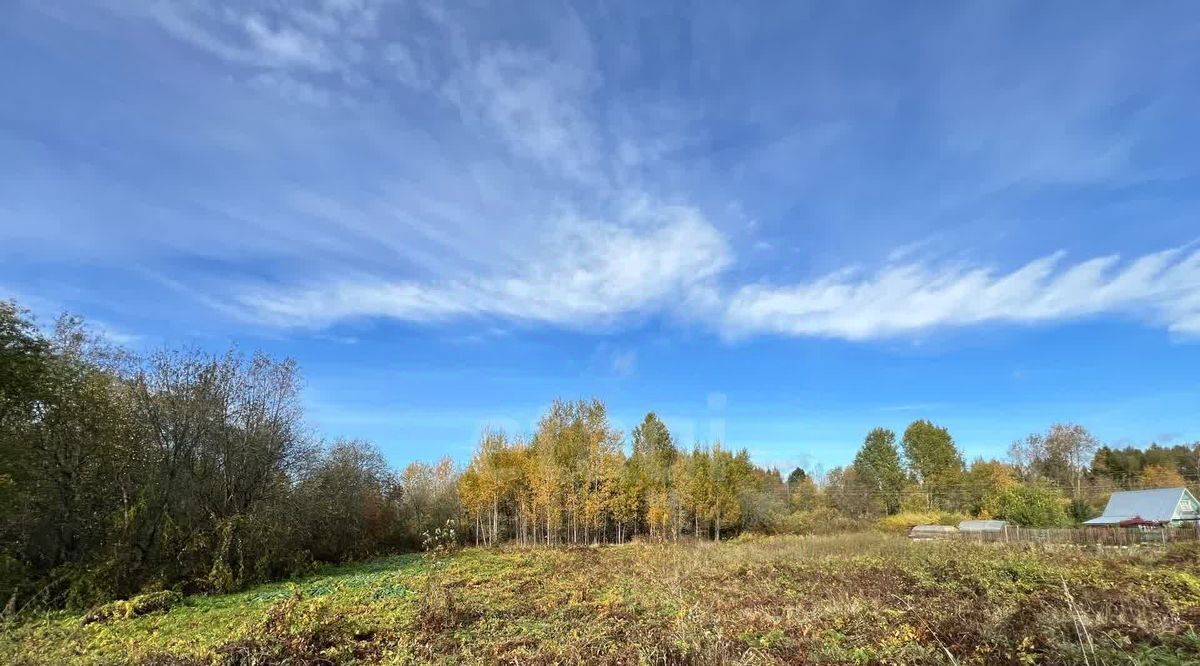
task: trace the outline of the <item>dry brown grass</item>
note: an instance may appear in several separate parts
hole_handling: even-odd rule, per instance
[[[886,535],[856,534],[827,537],[748,538],[729,543],[643,544],[601,548],[468,550],[451,557],[437,574],[436,585],[449,601],[429,604],[429,573],[417,559],[350,567],[295,586],[297,591],[258,605],[225,603],[226,596],[192,599],[162,615],[104,623],[101,630],[63,621],[23,627],[0,641],[0,659],[16,650],[31,663],[143,663],[298,664],[338,663],[591,664],[856,664],[1185,663],[1200,656],[1200,552],[1196,549],[1086,552],[1081,550],[956,543],[914,543]],[[242,622],[231,634],[182,643],[163,638],[226,612],[237,613]],[[268,586],[256,594],[268,597],[283,586]]]

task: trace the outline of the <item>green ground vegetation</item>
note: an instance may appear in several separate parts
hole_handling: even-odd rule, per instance
[[[1200,660],[1200,549],[1194,543],[1162,548],[1096,550],[968,543],[913,543],[892,534],[852,534],[820,537],[746,537],[723,543],[701,542],[562,548],[474,548],[427,557],[408,555],[325,569],[311,577],[264,585],[234,594],[178,597],[161,593],[145,604],[137,599],[99,613],[54,612],[6,624],[0,634],[0,662],[14,665],[103,664],[198,665],[202,664],[627,663],[1023,664],[1028,663],[1184,664]]]

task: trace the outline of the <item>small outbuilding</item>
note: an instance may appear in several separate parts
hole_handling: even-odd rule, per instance
[[[1084,522],[1084,525],[1101,527],[1168,526],[1178,526],[1194,523],[1200,518],[1200,503],[1185,487],[1133,491],[1119,491],[1112,494],[1102,515]]]
[[[909,538],[915,540],[924,540],[947,539],[955,538],[958,534],[958,529],[952,526],[940,525],[916,525],[909,530]]]
[[[1003,520],[964,520],[959,523],[958,528],[959,532],[965,536],[969,536],[988,539],[1003,539],[1008,535],[1009,523]]]

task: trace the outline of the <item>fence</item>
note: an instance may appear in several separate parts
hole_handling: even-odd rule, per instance
[[[1060,528],[1044,529],[1009,526],[1003,532],[959,533],[961,539],[978,541],[1021,542],[1031,542],[1059,544],[1128,546],[1142,544],[1167,544],[1177,542],[1200,541],[1200,525],[1193,524],[1181,527],[1108,527]]]

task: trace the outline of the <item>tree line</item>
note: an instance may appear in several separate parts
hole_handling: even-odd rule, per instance
[[[490,545],[510,538],[523,543],[566,544],[622,542],[636,535],[674,539],[684,534],[717,540],[723,535],[764,525],[768,507],[783,500],[782,483],[778,470],[755,467],[746,450],[732,451],[717,443],[681,450],[663,421],[650,412],[631,433],[632,451],[625,455],[623,434],[610,425],[603,402],[595,401],[554,401],[529,439],[511,438],[502,432],[486,432],[458,483],[460,503],[474,526],[475,543]]]
[[[682,444],[652,411],[625,437],[600,400],[554,401],[529,436],[486,430],[469,462],[461,468],[448,459],[394,470],[371,442],[321,439],[305,427],[300,396],[302,381],[294,361],[237,351],[162,350],[139,356],[97,340],[77,317],[64,316],[46,331],[15,303],[0,301],[0,598],[5,614],[40,605],[82,607],[148,590],[227,591],[312,570],[315,565],[419,548],[424,534],[454,518],[470,526],[462,538],[481,547],[511,542],[534,546],[723,538],[747,531],[809,533],[865,529],[917,520],[994,517],[1033,527],[1068,525],[1096,515],[1112,490],[1196,484],[1200,445],[1105,448],[1082,426],[1062,423],[1013,443],[1005,460],[966,461],[948,429],[926,420],[915,421],[899,435],[883,427],[870,430],[851,463],[824,473],[797,468],[788,473],[753,463],[748,453],[718,442]]]
[[[1195,491],[1200,482],[1195,470],[1200,456],[1200,442],[1163,447],[1154,443],[1144,449],[1132,447],[1117,449],[1100,445],[1097,439],[1082,425],[1060,423],[1011,443],[1006,460],[978,459],[967,465],[948,430],[926,420],[915,421],[905,430],[898,446],[894,432],[880,428],[870,431],[852,464],[826,473],[820,488],[810,488],[800,494],[802,509],[834,507],[841,515],[868,519],[910,513],[942,512],[949,515],[1004,519],[1026,527],[1063,527],[1077,524],[1100,514],[1111,494],[1118,490],[1188,486]]]
[[[458,514],[455,467],[448,459],[434,465],[415,464],[398,473],[390,469],[380,452],[369,443],[349,440],[319,441],[305,430],[299,394],[301,382],[294,362],[238,352],[160,351],[141,358],[98,341],[77,318],[62,317],[49,332],[40,331],[28,313],[11,302],[0,302],[0,563],[0,601],[8,614],[34,604],[80,607],[154,588],[223,591],[308,571],[317,562],[343,561],[383,551],[418,547],[422,532]]]
[[[619,543],[634,537],[663,540],[685,537],[711,539],[748,530],[768,532],[830,532],[872,528],[881,520],[901,527],[917,520],[957,521],[969,517],[1002,519],[1026,527],[1067,527],[1098,515],[1112,491],[1132,488],[1194,486],[1200,479],[1189,473],[1200,456],[1200,443],[1143,449],[1102,447],[1088,429],[1076,424],[1057,424],[1012,443],[1006,460],[977,459],[968,464],[948,429],[925,419],[913,421],[900,436],[885,427],[870,430],[851,464],[819,474],[796,467],[785,478],[779,469],[755,465],[745,450],[734,451],[718,443],[682,448],[659,417],[651,411],[632,432],[628,455],[621,445],[623,437],[610,426],[602,402],[554,402],[530,438],[511,437],[502,432],[485,432],[458,484],[460,502],[478,545],[491,545],[508,540],[529,544]],[[1107,462],[1113,459],[1143,461],[1134,473]]]

